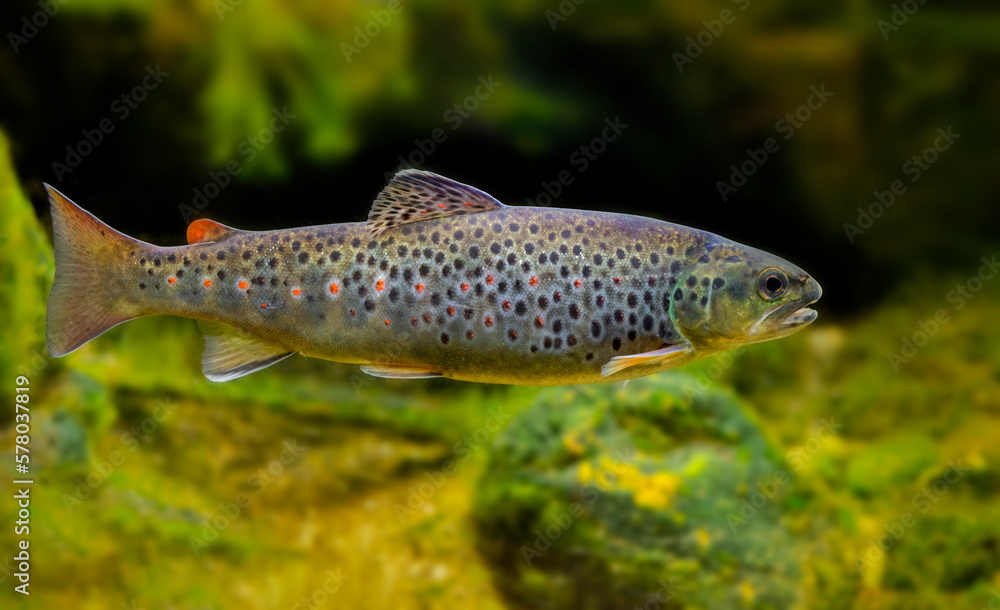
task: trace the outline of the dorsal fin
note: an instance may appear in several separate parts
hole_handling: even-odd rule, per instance
[[[375,236],[389,228],[418,221],[455,215],[488,211],[504,207],[501,203],[488,194],[475,188],[433,173],[414,169],[406,169],[397,173],[377,197],[369,214],[367,224]]]
[[[189,244],[195,244],[222,241],[236,235],[248,232],[227,226],[209,219],[198,219],[189,224],[187,231],[187,239]]]

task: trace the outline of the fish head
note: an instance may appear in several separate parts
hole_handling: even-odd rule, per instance
[[[736,244],[730,244],[709,253],[708,260],[695,265],[690,274],[680,279],[673,303],[673,313],[680,332],[697,350],[712,352],[780,338],[797,332],[815,320],[818,313],[807,306],[821,298],[822,290],[820,284],[800,267],[769,253]]]

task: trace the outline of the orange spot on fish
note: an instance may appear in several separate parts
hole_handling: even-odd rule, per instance
[[[204,287],[208,288],[212,287],[212,283],[210,279],[205,279],[203,283]]]
[[[461,289],[463,292],[468,291],[469,287],[469,284],[464,282],[461,285]]]
[[[471,340],[474,338],[474,334],[473,331],[470,330],[466,332],[466,335],[467,339]]]
[[[293,295],[298,296],[300,296],[302,291],[300,291],[302,290],[297,288],[292,290]]]
[[[267,303],[261,303],[261,308],[265,308],[266,309],[268,307]]]
[[[384,290],[385,284],[384,280],[379,279],[376,283],[376,289],[379,293],[380,292]]]
[[[544,325],[543,319],[541,316],[537,316],[535,320],[535,326],[538,328],[542,328]]]
[[[354,309],[350,309],[349,312],[352,318],[356,318],[357,316],[356,312]]]
[[[391,321],[389,319],[385,319],[384,322],[386,326],[390,326],[391,325]]]
[[[622,281],[620,277],[614,277],[613,280],[614,284],[617,285],[621,285]]]
[[[175,284],[176,282],[176,278],[172,276],[167,279],[167,280],[169,284]]]
[[[509,311],[511,308],[511,304],[509,301],[505,300],[506,301],[503,301],[502,307],[504,311]]]
[[[238,282],[238,288],[241,290],[246,290],[248,286],[246,281],[242,280]]]
[[[422,316],[425,323],[431,323],[432,319],[432,315],[428,313],[424,313]]]
[[[468,202],[464,202],[463,205],[467,207],[472,207],[473,205],[472,203]]]
[[[329,287],[329,291],[333,294],[337,294],[339,292],[339,288],[338,284],[336,282],[332,283],[331,283]]]
[[[529,281],[530,286],[534,286],[539,283],[539,279],[537,276],[533,276]]]
[[[487,284],[492,284],[494,283],[494,279],[492,275],[488,275],[486,279]]]
[[[418,319],[417,317],[413,317],[412,319],[411,317],[411,324],[415,326],[418,324]]]
[[[416,284],[415,286],[415,290],[419,293],[423,292],[424,290],[424,285],[422,284]]]
[[[441,209],[447,208],[446,207],[446,205],[442,203],[440,203],[436,206]]]
[[[577,280],[574,280],[574,286],[578,288],[581,286],[581,282],[579,279],[575,279]]]
[[[453,306],[449,306],[448,305],[447,312],[449,316],[453,316],[455,314],[455,310]]]
[[[429,212],[426,210],[421,210],[420,212],[421,214],[425,214]]]
[[[493,325],[493,320],[491,316],[486,316],[484,322],[487,327],[492,327]]]

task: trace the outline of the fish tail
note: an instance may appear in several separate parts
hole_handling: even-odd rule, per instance
[[[45,185],[49,196],[53,226],[55,269],[54,281],[47,301],[46,339],[48,350],[55,358],[66,355],[114,326],[138,316],[130,311],[124,311],[122,299],[99,275],[110,249],[132,242],[137,245],[142,243],[113,229],[75,204],[49,185]]]

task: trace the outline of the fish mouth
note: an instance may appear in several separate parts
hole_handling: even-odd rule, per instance
[[[751,327],[750,334],[756,336],[772,338],[789,334],[798,330],[813,322],[818,317],[818,312],[808,307],[802,307],[800,303],[793,302],[774,308],[766,313]],[[806,304],[811,305],[815,300]]]

